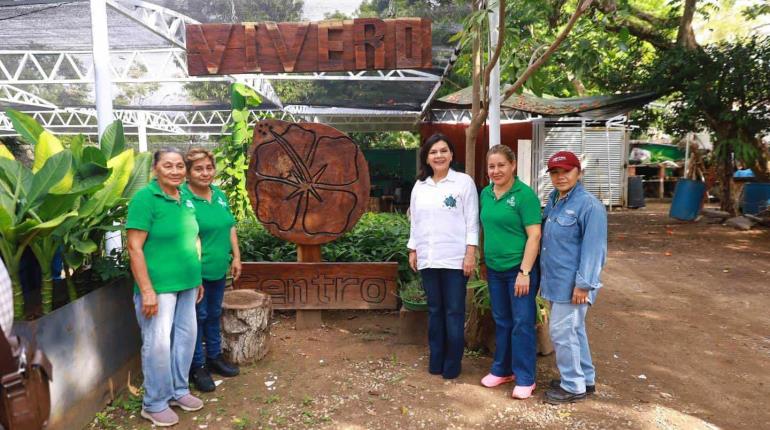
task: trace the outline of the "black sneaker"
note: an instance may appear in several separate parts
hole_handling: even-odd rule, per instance
[[[190,375],[190,381],[194,386],[198,390],[202,392],[212,392],[215,390],[216,386],[208,370],[204,367],[198,367],[191,370]]]
[[[226,377],[233,377],[239,375],[239,366],[232,364],[226,362],[221,354],[216,358],[207,360],[207,366],[210,371]]]
[[[568,392],[560,387],[558,388],[552,388],[546,391],[545,396],[543,402],[556,405],[576,402],[585,400],[586,396],[586,393],[582,393],[578,394]]]
[[[553,389],[560,388],[560,383],[561,383],[560,379],[553,379],[550,381],[549,388]],[[596,390],[596,386],[594,385],[586,385],[586,393],[587,395],[591,395],[595,394]]]

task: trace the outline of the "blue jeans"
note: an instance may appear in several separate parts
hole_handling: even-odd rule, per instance
[[[198,333],[192,363],[192,368],[202,367],[205,363],[206,357],[213,359],[218,357],[221,353],[221,342],[220,319],[222,311],[222,305],[226,279],[222,279],[214,281],[203,280],[204,291],[204,295],[202,299],[196,306]],[[204,355],[203,347],[203,339],[205,336],[206,350]]]
[[[595,370],[592,361],[585,326],[585,319],[589,304],[576,305],[565,303],[552,303],[549,328],[555,351],[556,363],[561,376],[561,387],[568,392],[579,394],[585,392],[587,385],[595,385]]]
[[[141,355],[145,394],[143,400],[143,409],[153,413],[162,411],[169,407],[168,402],[172,399],[178,399],[189,393],[188,376],[195,343],[197,328],[195,314],[195,303],[197,296],[197,287],[175,293],[157,293],[158,313],[149,319],[141,314],[142,306],[140,293],[134,293],[135,312],[141,330],[142,340]]]
[[[429,269],[421,270],[423,288],[426,292],[429,312],[429,347],[430,351],[429,366],[429,372],[433,374],[442,374],[445,379],[455,379],[461,373],[461,362],[464,350],[464,334],[465,302],[467,278],[460,269]]]
[[[492,311],[492,315],[496,325],[495,337],[496,343],[493,363],[491,369],[493,375],[503,377],[513,374],[516,378],[516,385],[525,386],[530,386],[534,384],[536,379],[536,357],[537,351],[536,328],[536,300],[539,284],[539,272],[535,263],[530,275],[530,287],[527,296],[515,297],[515,284],[519,271],[519,265],[503,272],[498,272],[488,268],[487,272]]]

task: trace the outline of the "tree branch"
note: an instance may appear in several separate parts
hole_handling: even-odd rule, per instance
[[[664,17],[657,16],[642,10],[637,7],[627,3],[624,7],[628,9],[630,16],[647,23],[654,27],[661,28],[670,28],[678,25],[678,18]],[[595,4],[595,8],[607,15],[611,15],[618,11],[617,0],[603,0]]]
[[[621,31],[621,29],[626,28],[630,34],[641,40],[648,42],[656,48],[664,50],[671,49],[674,45],[668,38],[661,34],[656,32],[653,30],[640,25],[634,24],[628,21],[624,21],[619,24],[609,24],[605,26],[606,30],[617,33]]]
[[[523,86],[526,81],[540,68],[559,47],[569,34],[577,21],[580,17],[588,8],[594,0],[583,0],[579,5],[564,28],[554,41],[544,53],[534,63],[530,64],[521,76],[517,80],[505,93],[502,98],[502,102],[506,100]]]
[[[677,45],[688,50],[695,50],[698,46],[692,27],[692,23],[696,7],[697,0],[685,0],[684,8],[680,22],[677,38]]]
[[[674,45],[660,30],[676,27],[678,19],[667,18],[661,18],[641,10],[631,5],[627,5],[630,12],[630,16],[636,18],[638,22],[628,18],[618,18],[616,14],[618,7],[616,0],[602,0],[595,4],[595,9],[601,12],[610,18],[612,23],[605,25],[606,30],[617,33],[624,29],[637,38],[647,42],[660,49],[669,49]],[[649,26],[642,24],[644,23],[650,24]]]
[[[558,27],[560,19],[561,11],[563,7],[567,0],[551,0],[551,5],[552,9],[548,16],[549,27],[554,28]]]

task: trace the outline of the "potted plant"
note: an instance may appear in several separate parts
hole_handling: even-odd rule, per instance
[[[412,311],[428,311],[427,297],[421,283],[419,276],[417,276],[407,281],[400,284],[399,295],[405,308]]]

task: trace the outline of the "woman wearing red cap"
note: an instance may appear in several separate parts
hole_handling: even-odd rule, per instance
[[[553,404],[570,403],[586,399],[586,395],[595,393],[595,372],[591,357],[585,326],[585,318],[588,309],[595,301],[598,290],[601,286],[600,275],[606,260],[607,246],[607,215],[603,204],[580,184],[581,166],[576,154],[566,151],[560,151],[551,156],[548,162],[548,170],[554,189],[549,197],[543,212],[543,232],[540,261],[541,273],[540,285],[542,297],[552,302],[549,327],[556,357],[556,362],[561,378],[551,381],[550,388],[545,395],[545,402]]]

